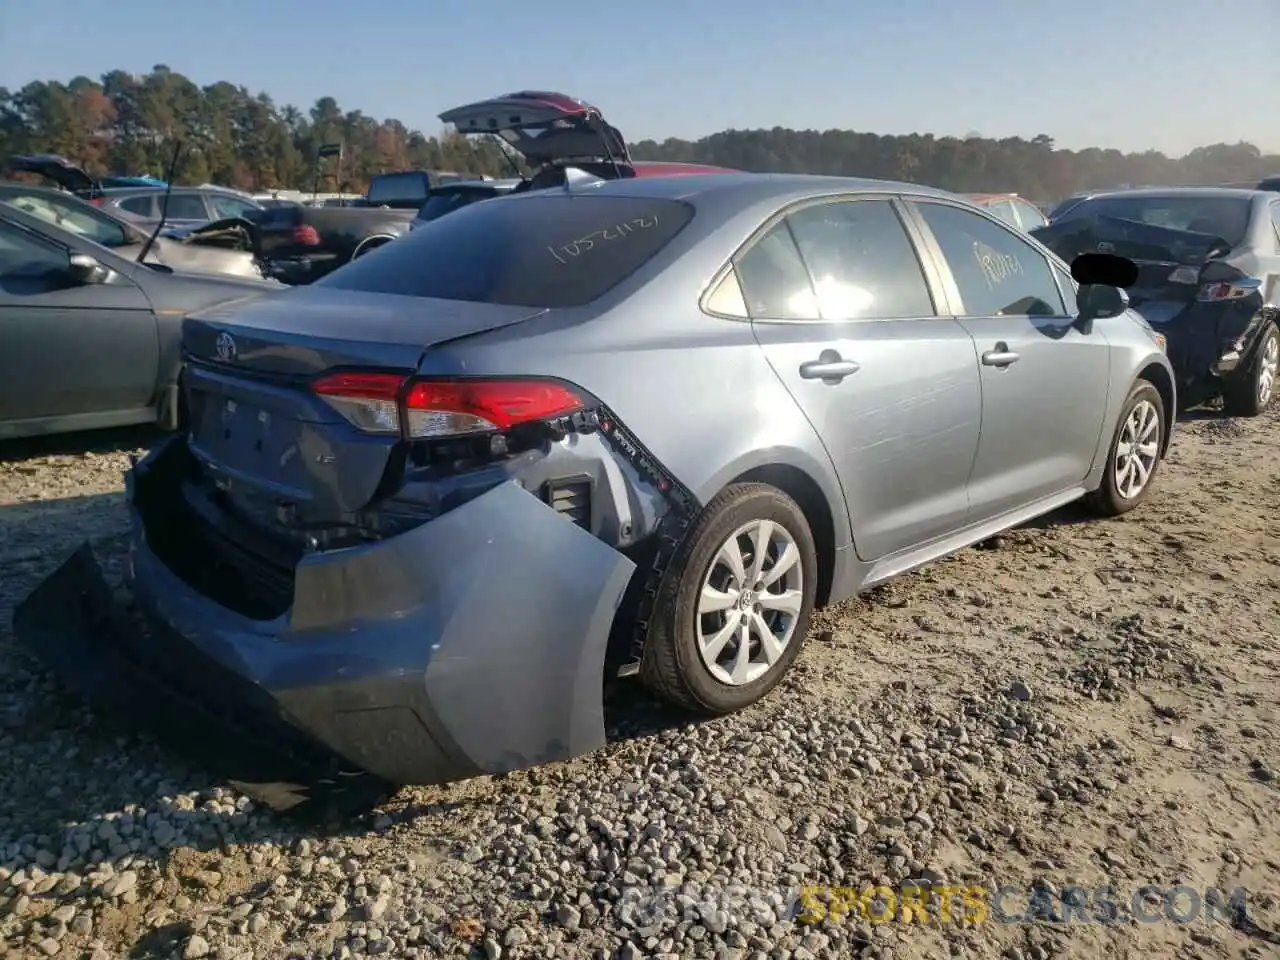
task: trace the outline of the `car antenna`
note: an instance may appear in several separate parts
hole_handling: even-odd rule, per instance
[[[165,225],[172,191],[173,181],[183,145],[180,139],[175,145],[166,174],[166,184],[161,206],[161,213],[159,221],[144,245],[137,258],[137,262],[143,262]]]

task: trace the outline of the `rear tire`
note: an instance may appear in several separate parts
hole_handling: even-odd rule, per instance
[[[1137,379],[1131,389],[1123,407],[1109,448],[1101,486],[1089,495],[1088,503],[1103,516],[1118,516],[1135,508],[1145,499],[1154,483],[1161,461],[1161,448],[1167,432],[1167,416],[1160,393],[1154,385],[1143,379]]]
[[[642,681],[661,697],[697,713],[715,716],[731,713],[758,701],[777,685],[799,653],[805,639],[814,602],[818,570],[815,543],[805,516],[794,500],[775,487],[755,482],[731,484],[707,505],[692,526],[661,583],[639,670]]]
[[[1223,410],[1228,416],[1255,417],[1265,411],[1274,398],[1278,386],[1277,379],[1280,374],[1280,333],[1274,323],[1268,322],[1256,346],[1247,369],[1223,385]]]

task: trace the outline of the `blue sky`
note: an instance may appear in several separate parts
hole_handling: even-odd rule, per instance
[[[142,72],[161,62],[203,84],[225,79],[306,109],[320,96],[333,95],[341,106],[437,133],[436,113],[451,106],[521,88],[554,89],[595,102],[630,139],[701,136],[731,127],[847,128],[871,132],[1051,136],[1064,147],[1156,148],[1178,155],[1199,144],[1246,139],[1280,153],[1280,0],[840,0],[701,0],[485,2],[474,0],[247,0],[239,4],[184,0],[67,0],[45,3],[0,1],[0,86],[19,87],[31,80],[100,75],[113,67]]]

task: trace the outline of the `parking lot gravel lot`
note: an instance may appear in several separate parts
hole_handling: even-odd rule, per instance
[[[627,689],[610,704],[611,746],[571,763],[439,788],[404,790],[367,819],[318,828],[270,815],[181,759],[96,716],[12,643],[11,608],[85,537],[117,569],[123,543],[122,478],[128,455],[154,439],[144,431],[0,446],[0,956],[121,958],[486,957],[942,958],[947,957],[1280,957],[1280,413],[1251,422],[1193,413],[1182,424],[1150,502],[1125,518],[1102,522],[1068,509],[819,615],[796,670],[769,699],[736,717],[694,723]],[[897,887],[914,884],[1116,891],[1118,922],[1001,922],[993,915],[877,923],[881,904],[808,925],[792,915],[795,892],[806,885]],[[1246,891],[1245,908],[1197,914],[1188,890],[1170,911],[1157,899],[1148,920],[1130,914],[1131,895],[1145,885]],[[1014,915],[1027,904],[1011,893],[1003,908]]]

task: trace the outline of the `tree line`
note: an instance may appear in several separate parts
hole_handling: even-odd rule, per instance
[[[392,118],[380,119],[357,110],[343,111],[333,97],[320,97],[307,112],[224,80],[202,87],[162,64],[143,76],[116,69],[96,80],[81,75],[69,81],[34,81],[15,91],[0,87],[0,163],[16,153],[59,153],[95,173],[162,175],[179,140],[183,145],[175,179],[179,183],[212,182],[249,190],[310,188],[317,168],[322,172],[321,190],[363,190],[372,176],[385,171],[409,169],[447,170],[496,176],[511,175],[512,164],[489,138],[468,138],[445,132],[431,137]],[[845,130],[795,130],[779,126],[771,129],[728,130],[698,139],[644,140],[630,145],[634,159],[702,162],[750,171],[801,172],[904,180],[961,192],[1015,192],[1034,200],[1053,200],[1078,191],[1126,185],[1249,184],[1280,171],[1280,154],[1265,154],[1251,143],[1206,145],[1176,159],[1157,151],[1132,153],[1096,148],[1075,151],[1057,148],[1049,135],[992,139],[974,133],[960,138],[928,134],[886,135]],[[344,143],[342,163],[316,162],[322,144]]]

